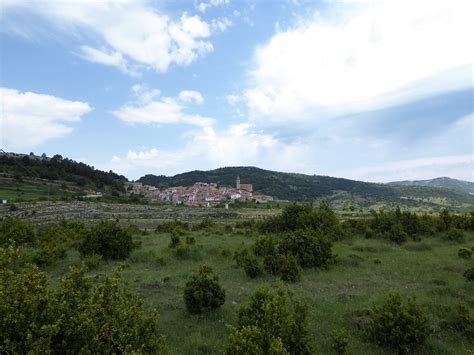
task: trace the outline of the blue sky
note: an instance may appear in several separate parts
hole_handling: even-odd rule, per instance
[[[473,154],[474,48],[469,34],[474,32],[471,16],[474,11],[473,1],[379,1],[375,2],[235,0],[147,1],[30,1],[4,0],[1,5],[1,147],[6,151],[58,154],[86,162],[102,169],[111,169],[133,179],[148,173],[169,175],[196,169],[205,170],[225,166],[256,166],[273,170],[337,176],[376,182],[449,176],[473,181]]]

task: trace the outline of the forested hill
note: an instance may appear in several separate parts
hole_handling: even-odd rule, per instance
[[[60,155],[56,155],[51,158],[44,155],[38,156],[32,154],[28,155],[11,153],[2,153],[0,156],[0,173],[13,177],[17,180],[25,178],[56,180],[61,180],[71,182],[83,187],[86,186],[93,186],[97,188],[109,187],[113,190],[122,191],[124,182],[129,181],[123,176],[115,173],[111,171],[107,172],[102,171],[81,162],[77,162],[70,159],[64,158]]]
[[[401,186],[370,183],[326,176],[285,173],[266,170],[254,167],[228,167],[207,171],[193,171],[169,177],[165,176],[146,175],[139,179],[140,182],[160,188],[166,188],[172,186],[188,186],[198,182],[211,182],[234,187],[236,176],[240,176],[241,182],[254,184],[254,191],[270,195],[282,200],[310,200],[321,198],[338,196],[345,199],[365,200],[370,204],[379,201],[415,205],[420,203],[431,205],[437,205],[444,203],[455,205],[474,206],[474,197],[451,190],[438,188],[411,186]]]
[[[474,182],[467,181],[449,178],[450,177],[440,177],[426,180],[422,180],[408,181],[410,180],[392,182],[389,184],[398,185],[406,185],[423,186],[438,187],[447,188],[466,193],[474,194]]]

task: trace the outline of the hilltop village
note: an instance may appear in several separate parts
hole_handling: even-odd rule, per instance
[[[254,201],[260,203],[265,203],[274,200],[272,196],[253,193],[253,184],[244,184],[240,182],[240,177],[236,176],[236,187],[228,187],[220,186],[215,183],[211,183],[197,182],[191,186],[182,186],[172,187],[162,190],[150,185],[145,185],[140,182],[136,182],[130,183],[127,187],[127,191],[131,194],[139,194],[144,196],[152,202],[182,204],[192,206],[204,206],[211,207],[219,204],[237,200],[240,201]]]

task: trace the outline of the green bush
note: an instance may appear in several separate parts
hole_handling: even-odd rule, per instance
[[[198,274],[192,276],[191,280],[186,283],[184,291],[184,299],[186,307],[189,313],[196,314],[201,314],[218,308],[224,304],[225,300],[225,291],[218,282],[218,277],[212,274],[212,269],[206,266],[201,266]]]
[[[157,313],[146,314],[140,297],[126,289],[117,274],[93,280],[84,276],[84,270],[72,268],[61,280],[58,288],[50,290],[46,284],[47,276],[35,266],[28,264],[18,249],[0,249],[0,349],[7,353],[57,354],[64,353],[99,353],[103,354],[120,353],[157,353],[163,346],[163,339],[158,332]]]
[[[458,251],[458,256],[465,259],[470,259],[472,254],[472,251],[470,249],[466,248],[460,248]]]
[[[294,299],[290,293],[280,287],[275,291],[266,286],[261,286],[254,292],[248,304],[241,307],[238,318],[238,324],[236,328],[232,327],[225,353],[230,354],[311,354],[309,343],[306,305]]]
[[[133,246],[132,236],[124,229],[114,222],[110,221],[103,221],[88,231],[79,246],[80,253],[84,256],[92,254],[102,255],[105,259],[122,260],[127,258],[131,253]]]
[[[452,323],[452,328],[457,332],[465,335],[474,340],[474,317],[471,313],[470,308],[463,302],[459,302],[458,306],[457,306],[455,315],[454,319]]]
[[[463,274],[463,275],[467,281],[469,281],[473,282],[474,280],[474,268],[469,268],[471,269],[467,269]]]
[[[242,244],[234,253],[234,257],[233,258],[236,263],[239,267],[243,267],[246,260],[249,256],[250,254],[248,249]]]
[[[170,237],[170,242],[168,246],[168,247],[174,249],[175,247],[176,249],[179,244],[180,246],[181,241],[179,236],[175,235],[172,234]]]
[[[174,230],[175,232],[181,235],[185,235],[185,231],[189,229],[189,225],[180,221],[176,220],[172,220],[174,221],[167,222],[160,224],[155,228],[155,232],[166,233],[172,233]]]
[[[278,254],[274,255],[269,255],[265,256],[263,262],[265,271],[269,274],[272,275],[277,275],[278,271]]]
[[[290,255],[278,255],[277,260],[277,274],[282,280],[292,282],[298,282],[301,278],[301,268],[297,260],[294,256]]]
[[[85,256],[82,261],[82,262],[85,267],[87,271],[91,271],[97,269],[99,265],[102,260],[102,256],[100,255],[95,254],[91,254],[86,256]]]
[[[261,266],[257,259],[258,258],[256,258],[252,256],[248,256],[243,263],[243,265],[246,275],[251,278],[255,278],[261,275],[262,275],[263,271]]]
[[[274,241],[272,237],[270,236],[261,236],[256,239],[253,249],[255,255],[264,257],[268,255],[275,255],[276,253],[276,246]]]
[[[464,240],[464,234],[462,230],[454,228],[452,228],[448,230],[448,231],[445,238],[446,239],[450,241],[461,242]]]
[[[373,307],[371,313],[367,329],[367,335],[370,340],[379,345],[396,350],[400,352],[409,352],[426,341],[429,334],[429,324],[428,317],[423,307],[416,303],[412,297],[404,301],[399,293],[395,292],[390,292],[386,295],[382,305]]]
[[[323,267],[328,265],[332,261],[333,257],[331,249],[332,248],[332,244],[329,239],[319,234],[317,234],[308,230],[300,230],[298,231],[287,234],[280,244],[278,249],[280,254],[291,255],[296,258],[300,266],[304,268],[309,267]]]
[[[340,355],[346,354],[348,345],[349,345],[349,337],[348,333],[346,329],[340,329],[333,332],[331,337],[332,347],[335,351],[338,354],[342,354]]]
[[[31,243],[35,240],[36,232],[34,226],[21,220],[21,219],[14,217],[7,217],[0,225],[0,245],[7,245],[11,240],[18,245],[26,243]]]
[[[390,229],[388,233],[388,239],[392,242],[396,243],[397,244],[401,244],[407,241],[408,236],[406,232],[405,232],[401,223],[397,222],[398,223],[393,224]]]
[[[195,238],[191,236],[187,236],[185,242],[186,240],[186,244],[190,245],[194,245],[195,243]]]

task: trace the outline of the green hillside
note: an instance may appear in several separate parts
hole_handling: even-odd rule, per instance
[[[425,186],[434,187],[447,188],[461,192],[470,194],[474,194],[474,182],[454,179],[447,177],[440,177],[432,179],[409,181],[410,180],[391,182],[390,184],[394,185],[415,186]]]
[[[211,182],[232,187],[235,183],[236,176],[240,176],[242,183],[252,183],[255,192],[270,195],[280,200],[301,201],[310,201],[325,198],[333,201],[337,204],[343,201],[365,207],[383,203],[399,204],[414,207],[419,206],[437,208],[444,206],[470,209],[474,206],[474,197],[453,190],[428,187],[380,184],[370,183],[326,176],[285,173],[266,170],[253,167],[228,167],[207,171],[193,171],[169,177],[165,176],[146,175],[139,179],[140,182],[160,188],[166,188],[172,186],[187,186],[197,182]]]

